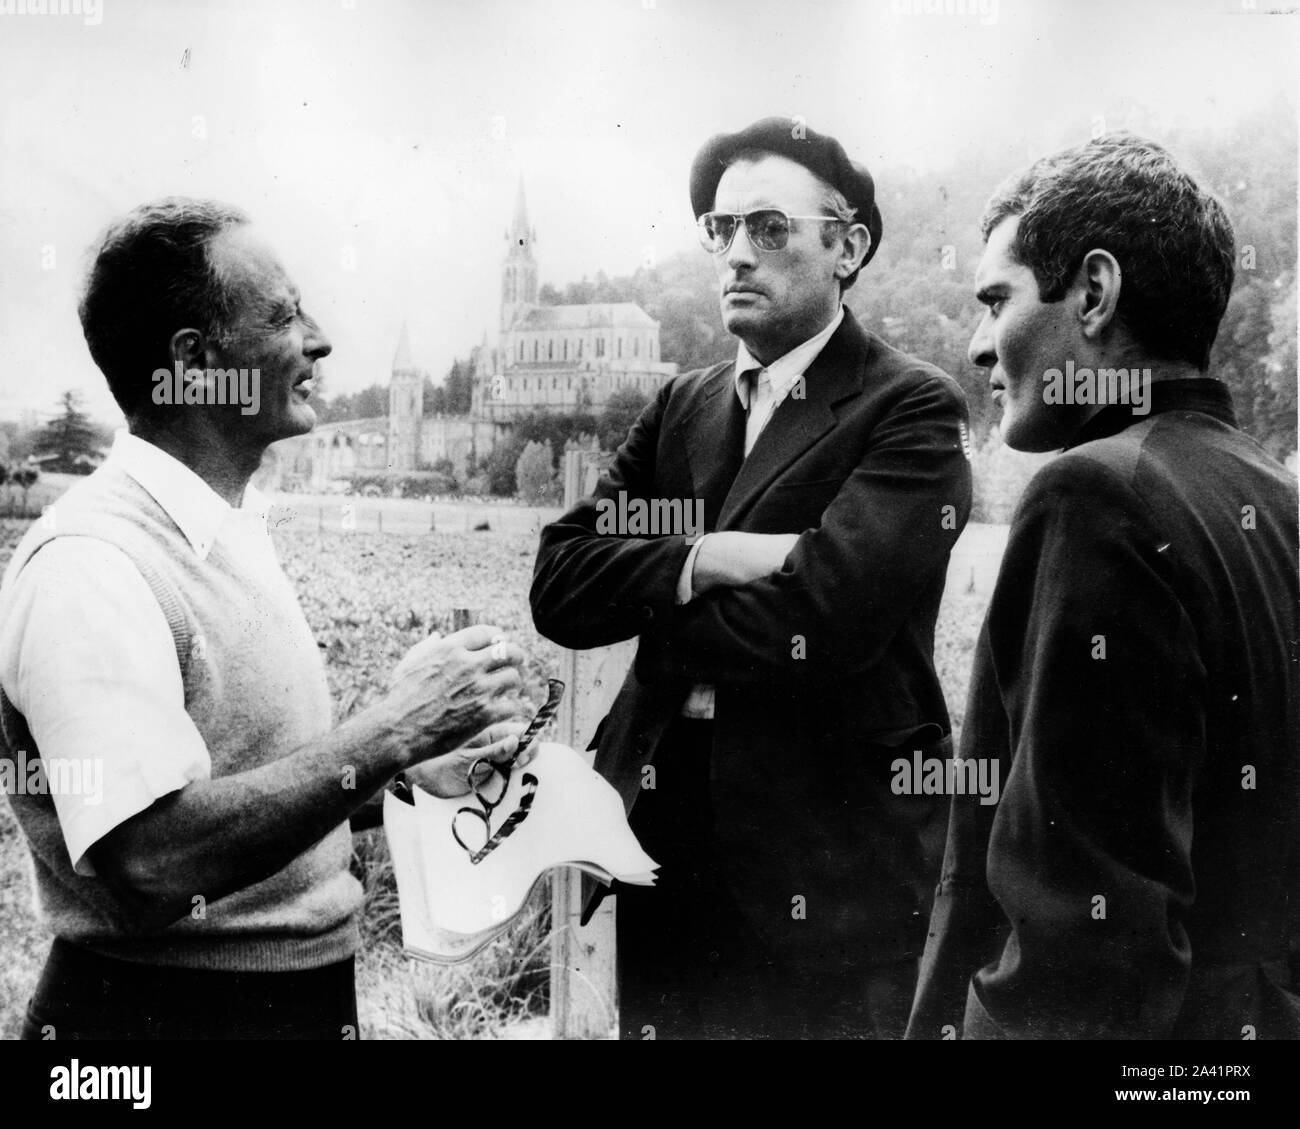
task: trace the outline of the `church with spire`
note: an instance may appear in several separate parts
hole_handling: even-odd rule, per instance
[[[505,236],[499,329],[496,346],[482,345],[474,351],[474,414],[504,424],[532,412],[599,413],[612,394],[622,388],[635,389],[650,399],[678,367],[659,358],[659,324],[635,303],[544,305],[538,303],[538,269],[534,249],[537,237],[528,217],[523,183],[520,179],[512,223]]]
[[[275,443],[264,485],[316,490],[354,471],[419,471],[448,462],[462,483],[499,442],[507,440],[518,418],[536,412],[598,414],[612,395],[622,389],[633,389],[649,400],[678,367],[659,358],[659,324],[635,303],[548,305],[538,303],[538,267],[534,249],[537,234],[529,221],[522,177],[511,222],[504,237],[499,320],[494,342],[487,337],[470,352],[474,378],[469,415],[425,415],[424,386],[429,374],[414,361],[408,326],[403,322],[392,363],[386,417],[318,425],[310,434]]]

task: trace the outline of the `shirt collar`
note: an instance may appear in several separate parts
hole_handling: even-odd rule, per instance
[[[796,381],[808,368],[843,321],[845,308],[841,305],[833,319],[818,333],[768,365],[763,366],[750,354],[742,340],[738,347],[734,375],[735,388],[742,405],[747,409],[749,405],[750,383],[742,378],[746,372],[755,368],[765,368],[771,381],[774,398],[779,401]]]
[[[1132,405],[1110,404],[1089,418],[1065,449],[1117,434],[1129,426],[1153,415],[1171,411],[1185,411],[1206,414],[1233,427],[1239,427],[1227,385],[1217,379],[1202,377],[1153,381],[1149,386],[1150,410],[1146,415],[1134,415]]]
[[[129,475],[154,498],[182,532],[200,560],[206,559],[222,528],[235,514],[239,520],[255,522],[265,532],[269,502],[250,482],[245,488],[242,506],[236,511],[195,472],[157,446],[123,429],[116,432],[108,461]]]

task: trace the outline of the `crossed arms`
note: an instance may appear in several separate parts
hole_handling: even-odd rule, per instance
[[[683,677],[693,682],[762,683],[778,677],[820,681],[870,669],[880,659],[921,594],[940,572],[970,510],[970,472],[961,448],[959,425],[966,417],[961,394],[948,379],[928,374],[909,382],[868,431],[840,489],[817,519],[791,513],[789,533],[760,535],[737,529],[707,536],[695,563],[695,600],[678,605],[677,583],[690,548],[684,536],[626,537],[596,533],[597,502],[625,491],[628,497],[653,498],[662,487],[656,455],[676,382],[670,383],[644,411],[593,495],[543,531],[530,595],[535,623],[542,633],[567,648],[586,649],[640,636],[655,670],[664,677]],[[848,433],[836,428],[819,441],[834,444]],[[804,662],[791,659],[796,637],[802,638]]]

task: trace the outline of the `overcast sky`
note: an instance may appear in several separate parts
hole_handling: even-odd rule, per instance
[[[523,174],[543,281],[559,285],[596,272],[631,274],[651,247],[657,257],[694,245],[686,183],[691,157],[708,136],[770,114],[801,115],[870,166],[948,168],[976,147],[1005,154],[1008,172],[1061,141],[1062,128],[1128,99],[1163,120],[1222,127],[1282,92],[1294,108],[1300,17],[1253,13],[1254,0],[1060,0],[946,0],[952,14],[925,14],[945,0],[346,0],[101,0],[98,16],[19,14],[28,0],[0,0],[0,413],[23,403],[49,407],[64,388],[82,388],[94,413],[109,422],[117,415],[81,338],[74,307],[87,247],[107,221],[140,202],[166,194],[210,196],[240,204],[266,226],[335,347],[325,369],[331,391],[352,391],[387,378],[401,323],[409,319],[414,357],[438,378],[497,322],[502,236]],[[1259,8],[1296,8],[1290,0],[1260,0]]]

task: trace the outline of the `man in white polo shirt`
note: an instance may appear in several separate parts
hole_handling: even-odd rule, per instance
[[[316,418],[308,402],[317,362],[332,350],[278,259],[241,212],[219,203],[172,198],[140,207],[108,229],[98,248],[79,310],[87,342],[129,424],[102,467],[66,494],[19,544],[0,590],[0,716],[7,755],[40,761],[53,785],[81,779],[80,789],[50,787],[9,797],[33,854],[39,910],[57,937],[28,1013],[27,1038],[349,1037],[357,1034],[353,968],[362,890],[350,871],[350,817],[365,821],[389,780],[405,770],[442,795],[466,790],[465,772],[474,757],[513,753],[521,651],[487,626],[420,643],[398,664],[387,696],[334,728],[323,660],[267,533],[265,500],[248,483],[270,442],[310,430]],[[232,368],[257,394],[235,403],[213,392]]]

